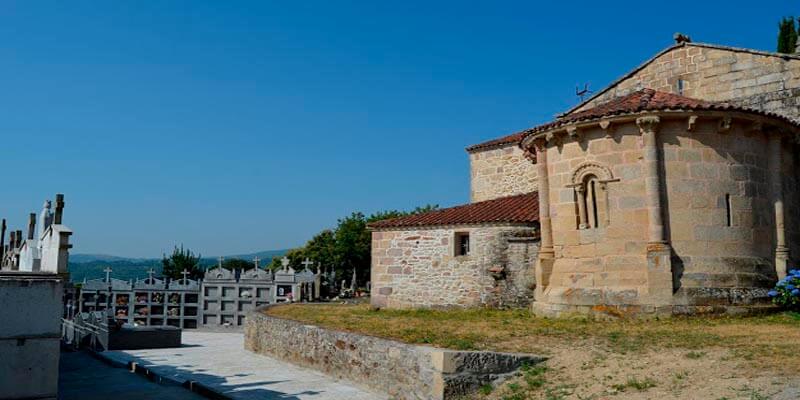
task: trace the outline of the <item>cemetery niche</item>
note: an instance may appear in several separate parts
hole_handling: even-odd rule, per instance
[[[113,278],[111,268],[105,270],[106,275],[103,279],[84,280],[77,296],[76,304],[68,303],[67,315],[93,315],[98,312],[111,315],[118,325],[127,324],[134,327],[149,327],[170,326],[182,329],[194,329],[200,327],[236,327],[243,326],[246,314],[261,306],[283,302],[304,302],[319,301],[323,290],[329,286],[330,277],[318,267],[316,273],[308,269],[313,264],[309,259],[303,263],[305,267],[300,273],[290,267],[288,258],[282,259],[282,268],[274,272],[260,268],[258,258],[254,259],[252,268],[245,270],[238,269],[230,270],[222,266],[224,259],[220,257],[218,265],[206,271],[202,280],[188,279],[189,272],[184,270],[182,279],[170,280],[156,277],[153,268],[148,272],[148,278],[129,281]]]

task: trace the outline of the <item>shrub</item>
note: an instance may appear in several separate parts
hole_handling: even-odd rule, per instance
[[[768,294],[772,299],[774,304],[791,309],[800,309],[800,270],[791,270],[787,276],[779,281],[774,289],[768,292]]]

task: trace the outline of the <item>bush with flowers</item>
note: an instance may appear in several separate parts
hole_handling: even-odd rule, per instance
[[[787,308],[796,310],[800,310],[800,270],[794,269],[796,270],[791,270],[787,276],[779,281],[774,289],[769,291],[768,294],[771,297],[774,304]]]

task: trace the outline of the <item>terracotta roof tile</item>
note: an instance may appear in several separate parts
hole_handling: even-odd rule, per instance
[[[779,119],[797,126],[797,122],[781,114],[743,107],[721,102],[713,102],[690,98],[675,94],[648,89],[643,89],[624,96],[616,98],[590,109],[565,115],[551,122],[517,133],[468,147],[469,152],[503,145],[519,143],[526,137],[531,134],[577,122],[610,116],[635,113],[645,111],[678,110],[717,111],[735,111],[751,113]]]
[[[457,225],[487,223],[532,223],[539,220],[539,204],[537,191],[524,194],[506,197],[443,209],[420,214],[380,221],[370,224],[369,228],[376,229],[446,225]]]
[[[518,144],[525,135],[527,131],[520,131],[506,136],[478,144],[467,147],[466,150],[469,152],[474,152],[472,151],[487,149],[495,147],[500,147],[511,144]]]
[[[779,114],[730,104],[722,102],[713,102],[690,98],[675,94],[648,89],[643,89],[624,96],[616,98],[587,110],[572,113],[548,123],[527,130],[524,136],[578,122],[611,116],[636,113],[646,111],[663,111],[674,110],[697,111],[736,111],[756,114],[776,118],[791,124],[797,124],[791,119]]]

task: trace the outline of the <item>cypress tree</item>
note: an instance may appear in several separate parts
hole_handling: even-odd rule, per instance
[[[784,17],[779,23],[779,30],[777,44],[777,52],[781,53],[790,54],[794,53],[798,37],[798,32],[796,29],[794,19],[793,17]]]

